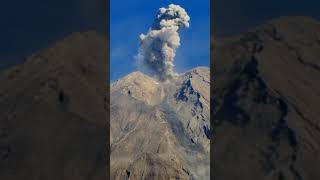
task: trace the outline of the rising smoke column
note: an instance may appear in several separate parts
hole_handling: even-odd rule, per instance
[[[152,26],[147,34],[141,34],[140,37],[141,42],[140,43],[139,52],[137,57],[139,62],[146,66],[161,80],[165,80],[170,79],[175,75],[174,68],[174,61],[176,50],[180,45],[180,39],[179,32],[180,28],[188,28],[190,18],[184,9],[178,5],[170,4],[167,8],[161,7],[158,12],[155,20]]]

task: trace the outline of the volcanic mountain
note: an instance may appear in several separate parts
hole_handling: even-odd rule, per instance
[[[1,85],[0,92],[0,180],[33,180],[38,179],[45,180],[58,179],[63,180],[106,179],[108,166],[108,155],[106,151],[108,147],[108,122],[107,103],[109,96],[107,92],[107,78],[106,57],[107,42],[104,36],[94,32],[74,33],[66,38],[53,44],[48,48],[31,56],[24,62],[1,73],[0,80]]]
[[[211,93],[209,97],[209,69],[202,67],[196,68],[178,76],[176,80],[169,83],[160,82],[140,72],[134,72],[112,84],[108,94],[107,47],[106,38],[94,32],[76,33],[27,58],[25,62],[0,73],[0,179],[8,180],[33,179],[89,180],[108,179],[108,159],[107,148],[111,148],[111,179],[208,179],[209,155],[210,151],[212,173],[210,177],[214,179],[289,179],[307,180],[320,179],[320,126],[319,122],[320,82],[320,23],[316,20],[304,17],[284,17],[270,21],[246,34],[228,38],[215,39],[213,46],[213,56],[211,72]],[[111,113],[109,118],[108,109],[109,104]],[[209,105],[211,101],[211,107],[209,116]],[[110,137],[110,147],[107,142]]]
[[[111,179],[209,179],[210,156],[209,158],[211,132],[210,129],[210,116],[209,112],[210,104],[210,78],[209,68],[205,67],[199,67],[180,75],[174,80],[167,82],[160,82],[140,72],[134,72],[119,80],[111,84],[110,104],[111,120],[110,125],[111,165]]]
[[[212,61],[214,85],[211,100],[213,111],[212,115],[213,119],[212,126],[216,136],[212,143],[211,152],[213,179],[239,179],[254,180],[258,179],[305,180],[320,179],[320,108],[320,22],[308,17],[282,17],[271,21],[245,34],[235,37],[214,40],[213,51],[214,61]]]

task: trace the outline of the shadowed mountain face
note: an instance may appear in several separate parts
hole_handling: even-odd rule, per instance
[[[209,110],[210,101],[209,100],[210,84],[209,69],[205,67],[199,67],[179,76],[170,82],[160,82],[139,72],[134,72],[115,82],[111,86],[111,102],[110,106],[111,116],[110,128],[111,162],[111,179],[209,179],[209,166],[210,136],[211,136],[209,120],[210,119]]]
[[[86,33],[75,33],[61,41],[54,44],[47,49],[33,55],[22,64],[1,73],[0,78],[1,85],[0,92],[0,179],[5,180],[37,179],[48,180],[54,179],[77,180],[105,179],[107,175],[107,133],[108,127],[106,127],[108,117],[106,103],[108,96],[107,92],[106,51],[107,46],[105,38],[93,32]]]
[[[314,19],[303,17],[284,17],[269,22],[253,31],[237,37],[215,41],[213,67],[214,85],[212,94],[213,120],[212,125],[217,136],[213,141],[211,149],[211,156],[213,161],[212,178],[217,179],[258,179],[301,180],[320,179],[319,169],[320,165],[320,113],[319,109],[320,95],[320,23]]]

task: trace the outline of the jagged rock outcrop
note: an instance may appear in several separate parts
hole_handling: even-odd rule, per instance
[[[176,79],[169,82],[160,82],[139,72],[134,72],[115,82],[111,86],[111,103],[110,107],[111,115],[111,139],[111,179],[209,179],[209,166],[210,136],[211,138],[209,107],[210,102],[209,91],[210,84],[209,69],[205,67],[199,67],[179,76]]]
[[[319,179],[320,145],[319,139],[320,135],[320,113],[319,109],[320,95],[320,70],[320,45],[319,41],[320,33],[320,23],[312,18],[302,17],[283,17],[271,21],[246,34],[233,38],[215,41],[213,67],[214,85],[212,94],[213,120],[212,124],[216,137],[213,141],[211,150],[213,179],[286,179],[290,180],[295,179],[300,180]]]

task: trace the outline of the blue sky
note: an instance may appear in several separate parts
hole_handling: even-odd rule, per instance
[[[152,24],[157,11],[161,7],[166,7],[171,3],[179,5],[186,9],[187,12],[191,18],[190,24],[190,28],[181,30],[181,45],[178,49],[175,61],[175,68],[177,72],[183,72],[197,66],[209,66],[210,62],[210,0],[195,1],[191,0],[177,0],[173,1],[163,0],[154,1],[150,0],[125,0],[121,1],[115,0],[111,0],[110,13],[110,58],[111,70],[110,75],[111,81],[113,81],[124,76],[133,71],[139,70],[134,58],[138,51],[139,37],[140,33],[147,33],[149,28]]]

